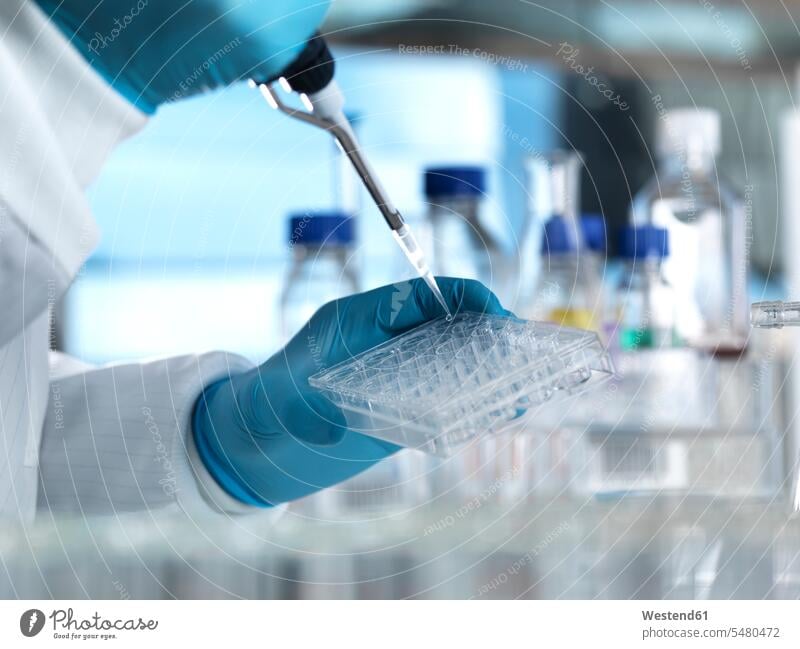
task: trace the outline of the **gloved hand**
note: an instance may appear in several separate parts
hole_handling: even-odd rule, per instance
[[[208,387],[195,406],[193,432],[199,454],[211,474],[226,491],[243,502],[265,506],[291,501],[340,482],[366,469],[397,450],[396,445],[347,430],[342,411],[308,385],[308,378],[323,368],[341,362],[442,314],[443,310],[421,279],[380,288],[331,302],[320,308],[284,349],[252,371],[223,380]],[[465,310],[508,315],[494,294],[478,281],[441,278],[439,284],[451,311]]]
[[[73,43],[79,52],[111,85],[136,106],[150,114],[163,102],[189,96],[246,78],[269,79],[279,74],[295,59],[322,21],[329,5],[328,0],[34,0]]]

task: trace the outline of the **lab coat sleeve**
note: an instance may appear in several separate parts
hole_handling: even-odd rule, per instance
[[[64,370],[51,378],[50,403],[44,425],[39,459],[40,481],[38,508],[40,514],[47,511],[92,514],[118,513],[175,506],[188,512],[206,513],[209,509],[232,514],[264,511],[239,502],[222,490],[205,469],[194,447],[190,424],[193,407],[204,387],[224,377],[250,369],[251,363],[238,356],[222,352],[181,356],[142,363],[114,365],[95,369]]]

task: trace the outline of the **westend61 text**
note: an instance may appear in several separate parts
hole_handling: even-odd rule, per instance
[[[693,610],[686,612],[659,612],[650,610],[648,611],[642,611],[643,619],[646,621],[656,620],[654,621],[688,621],[697,620],[708,621],[708,610]]]

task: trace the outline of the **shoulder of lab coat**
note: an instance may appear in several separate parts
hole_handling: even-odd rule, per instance
[[[44,310],[54,290],[59,297],[95,246],[99,236],[84,191],[117,143],[143,128],[148,118],[111,88],[88,64],[34,3],[27,0],[3,0],[0,4],[0,170],[0,264],[9,280],[2,285],[4,313],[11,314],[15,330],[10,330],[9,319],[0,330],[0,344],[14,336]],[[33,279],[17,272],[18,257],[22,255],[26,271],[32,268]],[[12,302],[17,295],[25,295],[27,304]]]
[[[239,356],[222,352],[213,352],[133,363],[125,363],[94,368],[58,353],[51,358],[51,403],[44,424],[39,460],[41,481],[38,504],[38,511],[69,512],[87,514],[137,511],[176,505],[188,513],[206,514],[209,507],[218,512],[233,514],[262,512],[266,510],[239,502],[223,491],[205,468],[194,446],[191,424],[193,407],[204,387],[227,376],[248,370],[253,364]]]

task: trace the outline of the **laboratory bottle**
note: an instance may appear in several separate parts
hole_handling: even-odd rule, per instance
[[[617,340],[620,351],[630,351],[679,346],[679,338],[676,332],[676,299],[675,292],[663,275],[663,267],[670,254],[669,234],[666,229],[647,225],[636,227],[625,227],[621,237],[621,253],[625,266],[617,287],[617,307],[618,319]]]
[[[559,216],[566,221],[569,229],[580,228],[578,222],[581,214],[580,201],[581,176],[583,168],[583,157],[579,152],[559,149],[545,153],[532,155],[525,159],[526,181],[528,196],[528,218],[539,224],[543,223],[552,216]],[[578,239],[577,244],[580,249],[582,241]]]
[[[562,219],[572,237],[575,251],[579,251],[583,246],[582,225],[578,223],[580,215],[580,184],[583,165],[581,156],[578,152],[560,149],[528,156],[525,160],[526,206],[523,225],[519,233],[518,275],[515,298],[511,304],[516,308],[527,312],[537,300],[544,260],[541,255],[544,226],[553,216]]]
[[[433,246],[430,265],[435,275],[476,279],[489,286],[497,283],[498,261],[497,248],[494,236],[485,228],[483,213],[486,191],[486,170],[479,166],[438,166],[426,168],[424,172],[424,193],[427,206],[426,218]]]
[[[578,249],[576,241],[581,235],[571,232],[567,220],[555,215],[545,223],[541,243],[541,270],[533,301],[523,306],[519,315],[537,320],[548,321],[563,325],[585,329],[597,329],[600,312],[600,292],[598,278],[592,273],[592,266]]]
[[[583,240],[588,256],[596,260],[596,265],[601,269],[604,264],[607,250],[607,237],[605,221],[601,214],[591,213],[583,213],[580,218]]]
[[[630,224],[634,226],[651,225],[667,229],[672,253],[663,263],[664,278],[674,287],[677,303],[677,325],[679,335],[691,345],[720,353],[740,352],[744,348],[748,330],[747,265],[745,206],[739,196],[720,176],[716,164],[721,139],[719,113],[709,109],[678,109],[667,111],[659,120],[656,133],[655,150],[658,161],[657,173],[635,197],[631,205]]]
[[[353,261],[355,233],[354,219],[344,212],[308,212],[289,216],[288,242],[291,253],[291,259],[280,301],[281,311],[281,332],[284,342],[294,335],[309,319],[317,309],[329,301],[358,292],[359,288],[358,275]]]

